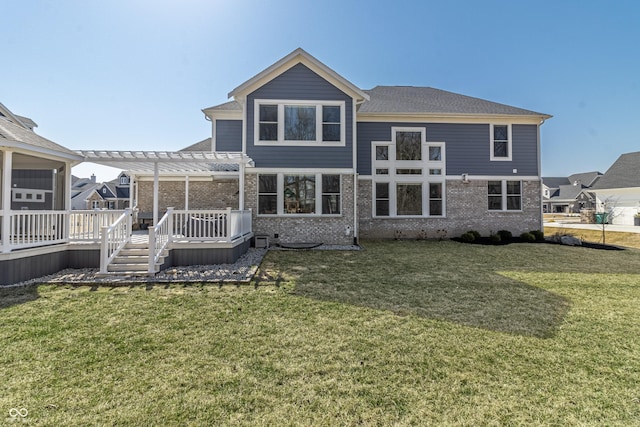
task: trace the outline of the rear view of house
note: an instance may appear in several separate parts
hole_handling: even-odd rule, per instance
[[[456,236],[472,228],[483,233],[506,229],[516,233],[541,228],[540,126],[552,116],[427,87],[378,86],[370,90],[362,90],[300,48],[229,92],[232,101],[203,110],[212,125],[212,151],[241,151],[253,160],[255,167],[246,169],[244,192],[245,206],[252,209],[255,233],[265,235],[277,242],[310,241],[334,244],[349,243],[361,237],[374,238]]]

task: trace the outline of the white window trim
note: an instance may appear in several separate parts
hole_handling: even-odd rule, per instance
[[[343,217],[343,187],[342,176],[343,174],[331,171],[313,173],[301,171],[299,172],[266,172],[255,175],[258,181],[260,175],[277,175],[277,207],[276,214],[259,214],[259,205],[257,205],[257,216],[266,218],[271,217],[304,218],[315,218],[315,217],[330,218]],[[286,213],[284,210],[284,175],[314,175],[316,180],[315,193],[315,213]],[[336,175],[340,176],[340,206],[339,204],[340,213],[334,214],[322,214],[322,195],[328,193],[323,193],[322,188],[322,175]],[[259,202],[259,186],[256,184],[256,198],[258,204]]]
[[[392,127],[392,141],[372,141],[371,155],[372,173],[372,217],[376,219],[424,218],[446,218],[446,142],[428,142],[426,137],[427,133],[426,127]],[[397,215],[397,188],[397,184],[422,184],[422,215]],[[421,132],[421,156],[422,160],[416,161],[396,160],[396,132]],[[376,183],[389,183],[389,216],[376,216]],[[442,183],[442,215],[430,215],[429,210],[429,183]],[[441,150],[441,161],[429,161],[429,146],[439,146]],[[376,160],[376,150],[377,146],[388,146],[388,160]],[[422,175],[414,175],[396,174],[396,169],[422,169]],[[429,169],[441,169],[441,175],[429,175]],[[377,169],[388,169],[389,174],[381,175],[375,174]]]
[[[46,193],[53,193],[49,190],[23,189],[13,188],[15,189],[11,189],[11,198],[12,202],[27,203],[46,203]],[[27,199],[27,195],[31,195],[32,199]],[[17,198],[17,194],[21,194],[21,198]],[[41,195],[41,199],[37,199],[37,195]]]
[[[488,189],[488,183],[487,186],[487,212],[492,213],[490,212],[523,213],[523,204],[524,198],[523,193],[524,189],[522,180],[514,179],[491,179],[490,181],[501,181],[501,210],[492,210],[488,209],[488,196],[489,198]],[[507,207],[507,196],[508,198],[507,189],[507,182],[520,182],[520,209],[516,210],[508,210]]]
[[[346,101],[317,100],[292,100],[254,99],[254,145],[259,146],[298,146],[311,147],[315,146],[330,147],[341,147],[346,146]],[[289,141],[284,139],[284,105],[312,106],[316,107],[316,141]],[[264,141],[260,140],[260,125],[259,108],[260,104],[277,105],[278,109],[278,139],[275,141]],[[340,106],[340,112],[341,127],[340,131],[340,141],[322,141],[322,106]]]
[[[504,123],[489,123],[490,131],[490,161],[512,161],[512,125]],[[507,126],[508,140],[508,156],[504,157],[498,157],[494,156],[495,151],[494,150],[494,126]]]

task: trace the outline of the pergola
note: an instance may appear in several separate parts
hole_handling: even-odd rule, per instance
[[[224,171],[239,171],[239,209],[244,210],[244,174],[245,168],[254,166],[253,160],[245,154],[237,152],[217,152],[181,151],[177,152],[161,151],[115,151],[93,150],[79,150],[78,154],[84,157],[85,161],[121,169],[134,176],[146,176],[153,175],[154,179],[153,190],[153,217],[154,225],[158,220],[158,202],[159,176],[185,176],[185,190],[188,195],[188,176],[211,176]],[[232,165],[238,165],[238,169],[234,169]]]

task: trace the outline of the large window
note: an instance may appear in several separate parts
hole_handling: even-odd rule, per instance
[[[521,181],[495,180],[492,181],[488,181],[488,210],[503,210],[518,211],[522,210],[522,185]]]
[[[260,145],[276,144],[285,145],[325,145],[336,146],[345,145],[345,101],[293,101],[271,100],[256,100],[254,105],[255,123],[255,144]]]
[[[373,196],[375,203],[373,209],[373,216],[381,217],[420,216],[420,217],[443,216],[445,211],[444,185],[445,179],[445,144],[441,142],[426,142],[426,128],[399,128],[392,128],[392,141],[372,142]]]
[[[512,148],[511,139],[511,125],[490,125],[491,151],[491,160],[511,160],[511,152]]]
[[[294,174],[281,173],[277,174],[258,174],[258,215],[339,215],[341,211],[341,176],[337,174]]]

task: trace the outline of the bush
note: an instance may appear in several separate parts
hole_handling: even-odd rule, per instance
[[[536,241],[543,241],[545,240],[544,235],[544,233],[540,230],[533,230],[529,232],[534,236]]]
[[[465,243],[471,243],[476,240],[476,239],[474,234],[470,232],[466,232],[460,236],[461,241]]]
[[[525,242],[532,242],[536,241],[536,237],[532,233],[528,232],[525,232],[520,235],[521,240]]]
[[[499,235],[502,241],[507,241],[511,239],[512,239],[512,234],[510,231],[506,230],[499,230],[497,233],[497,235]]]
[[[481,238],[481,234],[478,232],[474,230],[470,230],[466,233],[469,233],[473,235],[475,239],[475,240],[479,240]]]
[[[501,234],[492,234],[491,236],[490,234],[489,240],[493,243],[499,243],[503,240],[502,239],[500,235]]]

